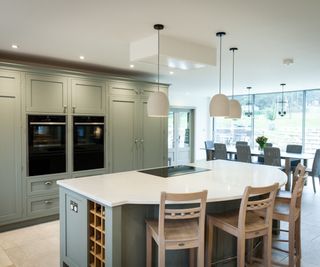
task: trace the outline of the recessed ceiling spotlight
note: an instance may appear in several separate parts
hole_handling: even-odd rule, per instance
[[[175,73],[172,71],[169,72],[171,76],[172,75]]]
[[[132,64],[130,64],[130,68],[134,68],[134,65]]]
[[[18,49],[18,45],[14,44],[13,44],[10,46],[14,49]]]
[[[292,58],[286,58],[284,59],[283,60],[283,64],[288,66],[294,63],[294,59]]]
[[[80,59],[83,60],[86,58],[83,56],[79,56]]]

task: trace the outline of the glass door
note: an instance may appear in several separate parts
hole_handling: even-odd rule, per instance
[[[168,166],[185,164],[189,163],[193,161],[193,133],[193,110],[183,109],[170,109],[168,119]]]

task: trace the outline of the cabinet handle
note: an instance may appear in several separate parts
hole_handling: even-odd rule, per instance
[[[142,139],[139,140],[141,141],[139,142],[144,143],[144,140]]]
[[[66,113],[67,111],[67,106],[65,104],[64,106],[63,109],[64,107],[63,112]]]
[[[135,142],[136,145],[138,143],[138,139],[135,139],[134,143]]]
[[[46,201],[45,199],[44,204],[49,205],[47,204],[52,204],[54,202],[47,200]]]
[[[52,182],[48,181],[43,184],[47,185],[52,185]]]

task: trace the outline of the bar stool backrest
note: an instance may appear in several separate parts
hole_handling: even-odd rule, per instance
[[[246,219],[248,212],[257,212],[263,216],[265,221],[264,222],[264,227],[271,231],[272,227],[272,218],[275,198],[279,185],[278,183],[273,184],[275,185],[264,187],[256,187],[258,188],[248,186],[245,190],[242,199],[239,212],[238,227],[240,232],[245,231]],[[249,198],[254,195],[253,201]]]
[[[299,163],[295,169],[294,174],[293,172],[292,187],[291,192],[293,192],[295,185],[299,177],[302,176],[304,178],[306,174],[305,169],[306,171],[306,167],[304,166],[300,163]]]
[[[281,166],[281,162],[280,149],[275,147],[265,147],[264,150],[264,164],[266,165],[277,166]]]
[[[237,155],[237,161],[249,163],[253,162],[251,160],[251,151],[250,146],[246,145],[238,145],[237,147],[236,145]]]
[[[198,220],[199,231],[198,232],[198,238],[199,242],[204,242],[204,236],[205,214],[206,210],[207,190],[203,190],[205,191],[190,193],[178,194],[162,192],[161,197],[159,211],[159,238],[165,242],[165,220]],[[172,204],[176,204],[188,202],[196,202],[192,208],[188,207],[189,208],[167,208],[166,203],[168,200]]]
[[[294,190],[293,190],[290,204],[289,219],[290,220],[295,221],[295,218],[297,215],[300,216],[301,209],[302,191],[303,193],[304,183],[304,175],[299,175],[297,180],[295,184]]]
[[[222,143],[215,143],[214,146],[214,151],[215,159],[221,159],[226,160],[227,158],[227,154],[226,145]]]

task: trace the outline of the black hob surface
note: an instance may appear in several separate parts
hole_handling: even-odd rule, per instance
[[[183,165],[179,165],[177,166],[173,166],[160,168],[156,168],[152,169],[144,170],[139,171],[139,172],[148,174],[165,178],[168,178],[183,175],[201,172],[209,171],[210,169],[201,168],[197,167]]]

